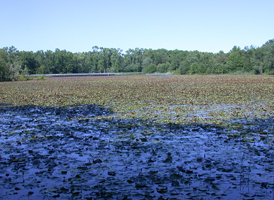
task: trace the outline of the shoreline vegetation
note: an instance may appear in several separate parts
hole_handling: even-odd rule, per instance
[[[235,46],[227,53],[220,51],[216,53],[193,51],[175,50],[157,49],[157,50],[137,48],[124,51],[118,48],[107,48],[94,46],[91,51],[79,53],[73,53],[66,50],[55,49],[55,51],[48,50],[46,51],[41,50],[36,52],[28,51],[19,51],[13,46],[0,49],[0,81],[19,80],[26,79],[25,75],[34,74],[60,74],[83,73],[133,73],[152,74],[156,73],[165,74],[165,73],[178,75],[189,74],[265,74],[274,75],[274,39],[268,41],[260,47],[246,46],[243,50],[239,47]]]

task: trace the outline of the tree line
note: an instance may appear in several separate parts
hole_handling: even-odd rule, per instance
[[[243,50],[239,47],[235,46],[227,53],[221,51],[217,53],[213,53],[194,51],[173,50],[159,49],[156,50],[140,48],[130,49],[124,52],[120,49],[112,48],[106,48],[94,46],[90,52],[74,53],[65,50],[55,49],[55,51],[45,51],[41,50],[36,52],[28,51],[19,51],[13,46],[0,49],[0,81],[15,80],[22,74],[47,74],[80,73],[103,73],[122,72],[165,73],[169,72],[177,74],[216,74],[239,73],[269,74],[274,75],[274,39],[268,41],[260,47],[246,46]]]

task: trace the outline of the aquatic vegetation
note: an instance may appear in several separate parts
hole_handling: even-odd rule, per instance
[[[139,119],[148,120],[158,123],[171,123],[184,125],[193,123],[226,125],[233,119],[240,119],[267,118],[273,115],[274,101],[274,77],[270,76],[225,76],[176,76],[168,77],[146,76],[141,76],[99,77],[51,79],[43,81],[36,81],[5,83],[0,83],[0,102],[17,106],[25,105],[46,106],[56,106],[77,105],[84,104],[89,105],[94,104],[109,108],[115,113],[115,117],[121,119]],[[108,116],[104,118],[111,118],[114,116]]]
[[[268,76],[173,76],[167,77],[145,76],[116,77],[52,78],[41,81],[36,81],[0,83],[0,156],[1,179],[0,190],[3,198],[40,199],[62,198],[67,199],[165,199],[169,198],[180,199],[257,199],[273,199],[274,124],[273,115],[274,77]]]
[[[151,198],[192,198],[235,199],[245,197],[260,197],[270,200],[274,185],[273,178],[274,167],[273,162],[273,148],[274,134],[265,129],[274,125],[272,119],[247,121],[242,127],[237,121],[230,126],[249,132],[244,139],[236,130],[225,130],[220,127],[212,125],[193,125],[186,126],[171,124],[152,124],[139,119],[102,119],[110,114],[110,110],[94,105],[80,105],[54,108],[29,106],[17,107],[5,107],[0,109],[0,124],[1,128],[0,143],[0,161],[1,173],[0,190],[3,198],[12,199],[45,199],[58,197],[66,199],[85,199],[92,198],[117,199],[130,198],[134,199]],[[252,124],[252,127],[246,128],[245,124]],[[102,116],[101,120],[95,117]]]

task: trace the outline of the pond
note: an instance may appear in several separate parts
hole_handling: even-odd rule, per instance
[[[212,125],[200,125],[194,124],[183,126],[172,124],[158,124],[138,119],[118,119],[107,109],[94,105],[82,105],[60,108],[27,106],[21,107],[0,107],[0,191],[3,199],[142,199],[274,199],[274,148],[273,119],[255,119],[251,121],[234,121],[235,124],[241,124],[239,128],[229,129]],[[99,119],[95,116],[113,115],[113,119]]]

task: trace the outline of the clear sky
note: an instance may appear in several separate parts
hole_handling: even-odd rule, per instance
[[[274,0],[0,0],[0,48],[13,45],[20,51],[54,50],[58,48],[73,52],[84,52],[91,51],[93,46],[112,48],[119,48],[125,51],[131,48],[150,48],[155,49],[164,48],[170,50],[194,50],[217,53],[221,50],[228,53],[234,45],[243,47],[252,45],[260,46],[270,39],[274,39]]]

